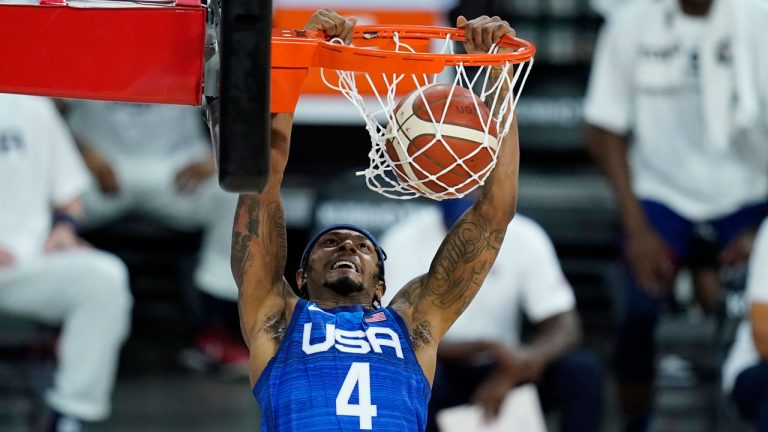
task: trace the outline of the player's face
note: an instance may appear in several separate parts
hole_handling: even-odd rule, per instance
[[[319,283],[323,286],[345,296],[355,293],[372,293],[376,289],[378,278],[378,257],[374,246],[368,238],[352,230],[336,230],[325,234],[317,241],[310,256],[308,277],[319,279],[311,282]]]

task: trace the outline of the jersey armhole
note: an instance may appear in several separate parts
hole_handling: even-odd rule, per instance
[[[252,389],[252,392],[258,401],[258,396],[262,391],[264,386],[268,385],[268,378],[264,378],[269,376],[273,367],[275,361],[284,349],[286,345],[286,340],[292,335],[300,315],[305,309],[307,305],[307,301],[302,298],[298,298],[290,320],[285,332],[283,340],[274,356],[269,361],[267,365],[262,372],[257,381]]]
[[[420,373],[420,376],[424,385],[424,396],[426,400],[429,400],[431,393],[431,386],[429,380],[419,362],[412,343],[409,330],[404,320],[397,311],[389,306],[384,309],[387,310],[392,317],[395,323],[400,329],[409,348],[410,354]]]
[[[394,308],[388,306],[384,308],[390,313],[393,318],[396,324],[400,328],[404,335],[409,335],[409,331],[406,325],[404,319],[400,315]],[[410,338],[408,338],[408,339],[410,343]]]
[[[389,306],[385,308],[389,312],[393,319],[395,323],[400,329],[412,354],[415,356],[415,350],[410,337],[410,332],[404,320],[397,311]]]

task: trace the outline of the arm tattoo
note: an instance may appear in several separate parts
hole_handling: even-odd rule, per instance
[[[265,250],[268,255],[284,264],[287,259],[287,237],[284,213],[282,206],[279,202],[269,203],[265,210],[265,223],[273,228],[263,238],[263,242]]]
[[[238,204],[235,216],[235,223],[232,237],[231,256],[231,260],[234,278],[238,286],[242,285],[244,269],[249,265],[250,259],[250,244],[254,238],[259,238],[259,201],[249,201],[246,206],[242,197]],[[239,223],[242,217],[246,218],[246,223]]]
[[[427,291],[425,288],[426,281],[423,275],[405,285],[397,295],[397,297],[402,297],[402,302],[408,305],[416,305],[422,302],[427,297]]]
[[[435,259],[430,270],[431,277],[429,282],[425,285],[429,292],[424,294],[433,296],[433,304],[439,308],[446,309],[458,306],[463,307],[465,302],[465,295],[478,287],[492,264],[493,258],[481,258],[482,254],[489,250],[499,250],[503,238],[504,230],[492,229],[483,221],[470,221],[460,220],[450,232],[438,251]]]

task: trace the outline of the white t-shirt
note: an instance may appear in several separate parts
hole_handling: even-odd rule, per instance
[[[202,111],[195,107],[183,106],[83,101],[71,101],[67,119],[73,133],[111,162],[116,162],[127,159],[144,159],[156,161],[172,161],[179,165],[202,159],[211,153],[210,139],[205,131]]]
[[[0,186],[0,247],[10,251],[19,262],[41,254],[43,246],[51,227],[53,207],[67,204],[80,196],[88,185],[89,177],[67,128],[51,100],[45,98],[0,94]]]
[[[444,339],[455,342],[485,340],[495,341],[513,347],[519,345],[521,310],[534,322],[539,322],[555,315],[571,310],[575,307],[575,299],[571,288],[561,270],[553,245],[542,228],[529,218],[517,215],[509,226],[497,259],[479,292],[464,312],[449,330]],[[440,208],[429,207],[412,215],[394,226],[382,236],[382,245],[388,256],[385,266],[387,291],[382,303],[386,305],[404,285],[412,279],[427,272],[433,258],[446,234]]]
[[[714,84],[703,83],[698,72],[700,42],[707,30],[707,18],[693,18],[678,12],[672,32],[684,54],[684,76],[672,87],[663,86],[664,77],[651,77],[637,68],[641,61],[640,51],[648,52],[647,19],[653,1],[635,0],[622,5],[610,16],[599,37],[594,58],[585,107],[586,122],[619,134],[631,134],[633,138],[629,158],[633,188],[638,197],[661,202],[690,220],[699,221],[711,219],[731,213],[748,204],[763,201],[768,197],[768,168],[765,163],[765,155],[755,155],[753,143],[735,140],[725,149],[718,149],[709,142],[704,119],[701,86]]]
[[[761,225],[754,244],[749,266],[746,291],[746,300],[749,305],[755,302],[768,304],[768,218]],[[749,367],[756,365],[760,359],[754,343],[750,320],[747,318],[742,321],[737,331],[735,341],[723,367],[723,386],[726,392],[730,392],[739,373]]]

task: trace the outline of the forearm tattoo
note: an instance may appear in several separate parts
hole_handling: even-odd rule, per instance
[[[463,308],[469,300],[467,294],[472,293],[479,287],[493,262],[495,255],[487,256],[482,255],[487,251],[491,250],[498,251],[503,239],[504,229],[492,229],[484,220],[470,221],[462,219],[451,230],[438,251],[429,273],[430,277],[424,287],[428,291],[424,294],[431,296],[433,304],[440,309],[447,309],[457,307]]]
[[[278,202],[273,202],[268,205],[265,210],[265,223],[269,228],[265,236],[263,236],[263,244],[267,255],[283,264],[287,258],[287,236],[283,206]]]
[[[234,227],[232,236],[231,257],[231,262],[233,271],[233,275],[238,286],[242,285],[243,274],[250,261],[250,245],[253,240],[259,238],[259,232],[260,218],[259,214],[260,202],[254,199],[250,199],[240,198],[235,215]]]

